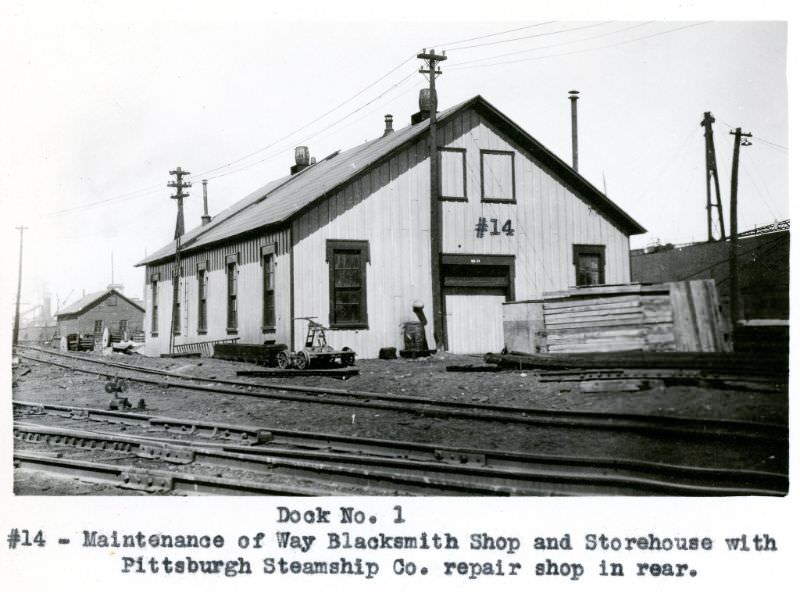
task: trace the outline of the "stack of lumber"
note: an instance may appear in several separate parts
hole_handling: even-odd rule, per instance
[[[267,366],[277,366],[277,353],[287,349],[285,344],[280,344],[269,345],[257,344],[219,343],[214,346],[214,352],[213,357],[219,359],[252,363]]]
[[[578,288],[563,292],[545,294],[543,308],[548,351],[554,353],[608,352],[637,350],[644,351],[667,351],[676,349],[669,287],[664,284],[653,286],[635,285],[583,288]]]

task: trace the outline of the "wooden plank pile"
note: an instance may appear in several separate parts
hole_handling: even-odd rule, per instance
[[[549,353],[607,352],[636,350],[649,351],[667,351],[675,348],[675,338],[672,328],[673,317],[671,308],[669,287],[663,284],[656,286],[618,286],[576,289],[569,292],[545,295],[543,306],[548,348]]]
[[[712,279],[648,285],[638,284],[580,287],[558,292],[545,293],[541,300],[509,303],[504,311],[504,329],[507,348],[533,353],[572,353],[646,351],[651,352],[672,351],[723,352],[732,351],[731,331],[727,320],[722,316],[715,285]]]

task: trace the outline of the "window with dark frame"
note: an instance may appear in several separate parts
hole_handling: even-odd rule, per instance
[[[236,262],[228,262],[226,265],[227,279],[227,330],[230,332],[236,332],[238,329],[237,290],[237,276],[238,274]]]
[[[120,320],[119,323],[119,332],[124,336],[128,329],[128,320]]]
[[[487,202],[500,202],[515,203],[515,173],[514,152],[510,151],[488,150],[480,150],[481,200]]]
[[[439,148],[440,164],[440,181],[439,198],[443,200],[462,201],[467,201],[466,186],[466,149],[460,148]]]
[[[158,280],[155,279],[151,281],[151,300],[152,304],[151,309],[151,336],[158,336]]]
[[[180,335],[181,331],[181,318],[180,311],[181,307],[180,296],[180,276],[176,275],[172,279],[173,287],[173,320],[172,318],[173,326],[173,335]]]
[[[206,333],[207,329],[207,282],[206,271],[203,269],[198,269],[197,273],[198,289],[198,333]]]
[[[368,328],[366,277],[366,264],[369,260],[369,241],[328,240],[326,247],[326,259],[329,265],[329,283],[330,303],[329,324],[331,328]]]
[[[96,335],[100,335],[103,331],[103,321],[101,320],[95,320],[94,323],[94,334]]]
[[[275,315],[275,284],[274,271],[275,255],[272,253],[263,255],[262,261],[263,267],[263,298],[262,321],[262,330],[274,330],[276,322]]]
[[[601,285],[605,283],[605,245],[573,245],[573,261],[576,271],[576,286],[586,286]]]

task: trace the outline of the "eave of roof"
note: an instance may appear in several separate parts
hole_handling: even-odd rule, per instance
[[[140,310],[143,314],[146,310],[140,305],[130,299],[123,294],[114,289],[108,290],[106,290],[90,293],[56,313],[56,318],[81,314],[112,293],[116,295]]]
[[[265,228],[285,225],[294,217],[318,201],[381,162],[397,150],[418,139],[429,127],[429,121],[425,120],[345,151],[336,153],[294,175],[272,181],[224,210],[205,226],[198,226],[181,237],[182,252],[187,253]],[[624,232],[629,235],[647,232],[644,228],[580,174],[515,123],[480,95],[476,96],[441,112],[437,121],[445,122],[464,109],[476,107],[482,109],[498,122],[507,134],[570,185],[579,194],[594,204]],[[140,266],[164,261],[175,255],[175,243],[171,242],[136,264]]]

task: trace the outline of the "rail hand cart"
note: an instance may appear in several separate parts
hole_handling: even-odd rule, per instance
[[[344,347],[340,350],[336,350],[331,346],[327,344],[325,333],[325,326],[315,321],[316,317],[299,317],[294,320],[307,320],[308,326],[304,349],[297,352],[292,352],[287,349],[277,354],[277,363],[282,370],[291,368],[304,369],[309,367],[313,364],[320,365],[332,365],[337,363],[343,366],[354,366],[356,353],[348,347]]]

